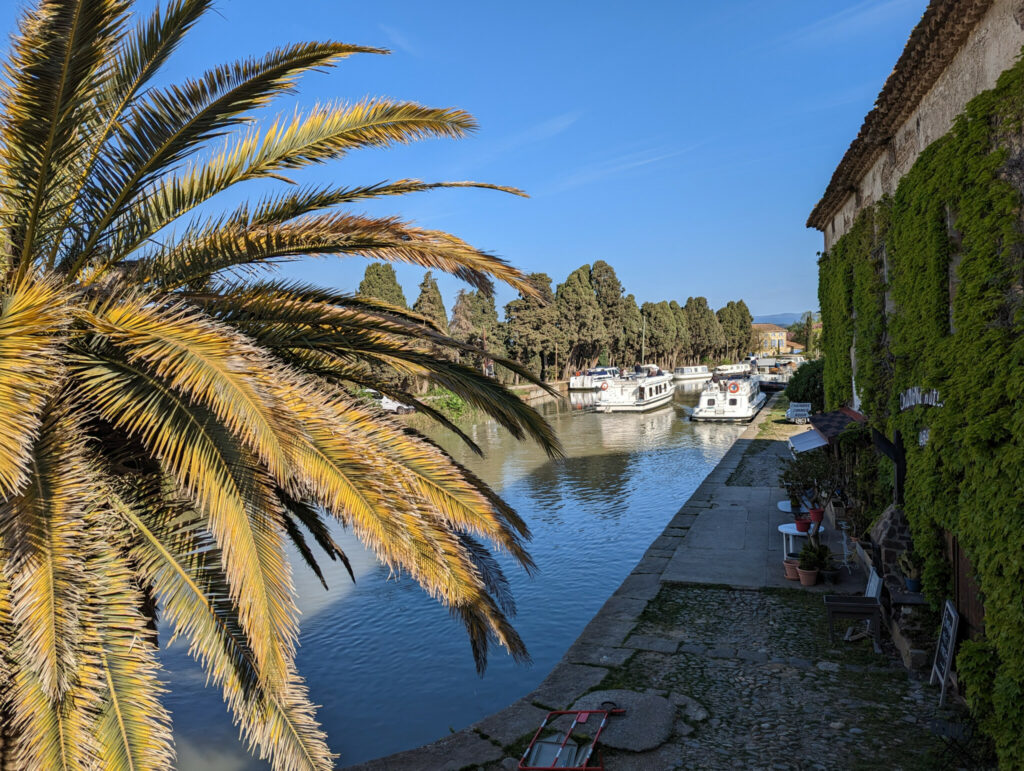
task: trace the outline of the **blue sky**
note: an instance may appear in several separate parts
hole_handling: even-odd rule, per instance
[[[472,179],[524,188],[531,199],[475,190],[439,191],[366,207],[372,214],[394,214],[456,234],[528,271],[546,271],[557,283],[580,264],[606,259],[640,302],[705,295],[714,308],[743,297],[756,315],[816,309],[816,255],[822,238],[803,225],[926,6],[926,0],[810,0],[694,2],[690,0],[627,3],[520,0],[514,3],[308,0],[222,0],[167,68],[172,78],[198,74],[207,66],[300,40],[329,39],[391,48],[391,56],[354,56],[333,70],[304,78],[298,96],[275,105],[282,111],[314,102],[380,95],[469,110],[480,122],[480,132],[465,141],[430,140],[406,147],[362,152],[302,176],[302,180],[360,184],[408,176],[429,180]],[[366,262],[331,259],[290,266],[286,274],[346,290],[356,288]],[[397,272],[411,303],[423,270],[402,265]],[[0,24],[10,31],[22,0],[0,2]],[[440,285],[448,308],[461,283],[445,276]],[[498,303],[513,299],[514,293],[500,286]]]

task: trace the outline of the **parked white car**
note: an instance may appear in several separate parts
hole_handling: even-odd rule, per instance
[[[412,408],[397,401],[373,389],[367,389],[365,393],[372,399],[377,402],[378,406],[384,411],[396,414],[402,414],[413,411]]]
[[[811,403],[791,402],[789,407],[786,412],[786,417],[790,422],[798,424],[805,424],[809,422],[812,407]]]

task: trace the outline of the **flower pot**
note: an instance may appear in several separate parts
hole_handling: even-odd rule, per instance
[[[909,578],[905,577],[904,580],[907,591],[916,593],[921,591],[921,582],[920,578]]]
[[[798,518],[794,520],[795,522],[796,528],[798,532],[803,532],[805,533],[809,531],[811,523],[811,520],[807,518]]]
[[[799,580],[802,586],[812,586],[817,583],[819,571],[817,568],[810,570],[806,570],[797,568]]]
[[[823,521],[824,517],[824,509],[816,508],[810,508],[808,514],[809,514],[809,518],[812,523],[816,522],[819,523]]]
[[[785,573],[785,578],[789,580],[799,580],[798,568],[799,560],[797,559],[790,559],[788,558],[783,560],[783,564]]]
[[[839,569],[835,568],[830,568],[828,569],[822,569],[820,572],[821,577],[824,582],[830,584],[835,584],[838,582],[839,574]]]

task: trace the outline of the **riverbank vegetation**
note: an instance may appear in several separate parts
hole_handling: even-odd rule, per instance
[[[332,42],[295,44],[211,70],[179,86],[165,85],[162,67],[212,5],[208,0],[174,0],[146,13],[123,0],[43,0],[25,10],[9,45],[0,97],[0,612],[0,768],[171,769],[175,760],[158,645],[178,636],[221,694],[245,743],[276,769],[331,769],[335,763],[295,663],[298,617],[288,555],[292,547],[317,572],[316,559],[348,560],[329,533],[328,517],[347,525],[391,570],[411,576],[465,625],[479,670],[494,642],[525,660],[525,646],[508,619],[514,607],[493,547],[530,570],[526,523],[482,482],[425,437],[360,402],[352,385],[387,390],[383,369],[438,383],[521,438],[531,437],[551,456],[561,452],[551,429],[536,412],[465,359],[473,350],[422,313],[407,311],[401,296],[375,300],[279,279],[268,269],[286,259],[359,255],[451,272],[486,297],[497,280],[530,296],[534,287],[520,272],[452,235],[338,209],[342,205],[439,187],[510,189],[465,182],[426,184],[411,179],[355,187],[286,185],[293,172],[352,152],[433,137],[461,138],[476,128],[470,114],[381,98],[298,107],[273,122],[259,108],[294,91],[299,76],[378,49]],[[252,179],[265,183],[261,200],[218,212],[210,200]],[[497,363],[529,382],[536,378],[512,360]]]
[[[548,274],[534,273],[527,277],[532,289],[506,305],[501,321],[492,296],[477,289],[459,291],[448,319],[436,283],[428,270],[413,308],[461,341],[484,352],[464,354],[478,366],[487,369],[489,359],[510,358],[544,381],[563,380],[574,372],[600,365],[630,367],[637,363],[656,363],[667,369],[686,364],[737,359],[757,348],[750,311],[743,300],[731,301],[717,311],[710,308],[705,297],[689,297],[682,306],[675,300],[638,304],[632,293],[627,295],[612,266],[600,260],[572,271],[555,289]],[[391,266],[375,263],[368,266],[359,293],[406,308],[404,295]],[[494,374],[503,380],[516,380],[518,376],[498,366]]]

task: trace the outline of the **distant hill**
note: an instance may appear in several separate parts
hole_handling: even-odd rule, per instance
[[[787,327],[800,320],[802,313],[781,313],[779,314],[753,316],[753,323],[758,323],[775,324],[783,327]]]

